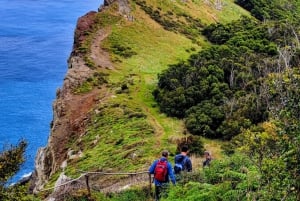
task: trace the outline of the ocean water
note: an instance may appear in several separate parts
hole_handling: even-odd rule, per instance
[[[52,109],[52,104],[55,98],[56,90],[61,87],[67,68],[67,60],[71,52],[75,27],[78,18],[89,11],[93,10],[97,11],[98,7],[103,4],[103,0],[62,0],[58,1],[54,0],[1,0],[0,3],[0,152],[4,148],[11,144],[16,145],[21,139],[25,139],[28,143],[28,147],[26,151],[26,162],[22,165],[21,169],[12,180],[12,182],[19,180],[23,176],[32,172],[34,168],[34,161],[38,148],[46,145],[50,130],[50,125],[53,116]]]

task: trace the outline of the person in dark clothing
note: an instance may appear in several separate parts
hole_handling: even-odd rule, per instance
[[[212,158],[209,152],[207,151],[205,151],[204,154],[205,160],[203,162],[203,167],[209,166],[212,159]]]
[[[187,146],[183,146],[181,149],[181,153],[175,156],[175,164],[174,168],[175,174],[179,174],[182,172],[180,171],[191,172],[192,170],[192,163],[189,157],[188,156],[188,148]]]
[[[169,155],[168,151],[163,151],[162,153],[162,157],[159,159],[153,162],[149,169],[149,173],[154,175],[155,194],[155,200],[158,201],[163,193],[165,192],[166,188],[168,188],[169,183],[170,179],[174,186],[176,183],[175,177],[173,173],[172,165],[171,164],[168,160],[168,155]],[[156,175],[160,174],[160,170],[158,166],[164,166],[160,164],[165,164],[166,170],[165,168],[166,173],[164,175],[164,179],[159,179]]]

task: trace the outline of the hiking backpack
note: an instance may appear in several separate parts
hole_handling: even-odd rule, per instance
[[[163,161],[159,160],[157,163],[157,164],[154,171],[154,178],[159,181],[162,182],[166,181],[166,177],[168,169],[167,166],[167,161]]]
[[[179,162],[177,161],[174,166],[174,170],[175,174],[179,174],[184,168],[186,160],[187,157],[185,157],[180,161]]]

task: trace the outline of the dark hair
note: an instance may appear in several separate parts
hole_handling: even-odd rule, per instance
[[[169,154],[167,150],[163,150],[165,151],[162,151],[162,156],[164,157],[168,157]]]
[[[181,149],[182,152],[187,152],[188,150],[188,148],[185,144]]]

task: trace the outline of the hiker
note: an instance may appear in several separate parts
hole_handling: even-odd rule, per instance
[[[211,154],[207,151],[205,151],[204,154],[205,160],[203,162],[203,167],[209,166],[212,159]]]
[[[176,175],[180,174],[183,171],[187,172],[191,172],[192,170],[192,163],[189,157],[188,156],[188,147],[184,145],[181,149],[181,153],[175,156],[175,160],[174,171]]]
[[[170,154],[166,150],[162,152],[162,157],[159,159],[153,162],[149,169],[149,173],[154,175],[155,195],[155,200],[158,201],[169,185],[169,183],[170,179],[175,186],[176,183],[175,176],[174,176],[171,163],[169,162],[168,161],[168,155]]]

